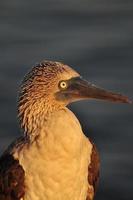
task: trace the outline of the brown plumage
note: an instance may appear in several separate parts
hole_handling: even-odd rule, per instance
[[[8,154],[7,155],[3,155],[0,159],[0,200],[20,200],[24,195],[25,191],[24,184],[24,180],[25,174],[23,169],[21,165],[20,165],[18,160],[15,160],[13,156]]]
[[[92,200],[94,197],[96,193],[99,181],[100,169],[100,159],[98,151],[94,143],[91,144],[93,145],[91,157],[91,162],[88,168],[88,180],[89,184],[93,186],[93,190],[92,194],[93,194],[91,198],[90,196],[90,192],[88,189],[88,195],[86,200]]]

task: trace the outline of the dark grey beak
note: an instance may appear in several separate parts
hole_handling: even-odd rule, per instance
[[[88,98],[104,100],[113,102],[126,103],[131,103],[133,102],[129,100],[129,98],[123,95],[106,90],[105,90],[90,83],[80,77],[76,77],[69,80],[68,84],[68,88],[66,90],[62,91],[62,95],[63,93],[66,97],[70,97],[72,100],[72,98],[76,100],[81,99],[90,99]]]

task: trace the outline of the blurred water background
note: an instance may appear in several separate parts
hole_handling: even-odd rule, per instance
[[[0,3],[0,153],[4,150],[10,142],[21,134],[18,125],[16,115],[16,97],[20,82],[27,70],[37,62],[46,59],[61,61],[68,64],[81,73],[83,77],[94,83],[106,88],[123,93],[133,98],[133,0],[41,0],[35,1],[23,0],[1,0]],[[84,101],[71,105],[71,109],[76,113],[82,124],[84,131],[96,144],[100,152],[101,160],[101,173],[100,186],[95,200],[133,200],[133,105],[115,104],[97,101]]]

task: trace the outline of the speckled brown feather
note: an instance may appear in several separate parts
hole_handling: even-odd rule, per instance
[[[88,168],[88,178],[89,186],[90,184],[93,188],[94,189],[90,191],[90,189],[88,189],[88,195],[86,200],[93,200],[96,193],[97,188],[99,180],[99,176],[100,164],[100,160],[98,151],[94,143],[91,142],[93,146],[92,148],[91,161],[91,162]]]
[[[24,197],[25,190],[24,183],[24,179],[25,175],[24,171],[22,167],[19,163],[19,161],[14,159],[12,155],[8,154],[7,155],[3,155],[0,159],[0,200],[19,200],[23,197]]]
[[[54,101],[52,105],[52,99],[48,98],[47,97],[53,92],[50,91],[54,89],[53,88],[54,84],[56,84],[59,75],[66,71],[65,65],[59,62],[45,61],[40,62],[36,65],[27,73],[22,82],[20,89],[18,103],[18,115],[20,122],[21,126],[24,130],[25,134],[29,133],[34,132],[34,129],[37,129],[38,125],[35,119],[39,117],[37,115],[42,116],[42,113],[45,113],[52,108],[53,110],[54,106],[57,106]],[[47,108],[46,106],[44,110],[44,104],[47,104]],[[47,98],[49,100],[50,99],[50,102],[47,102]]]

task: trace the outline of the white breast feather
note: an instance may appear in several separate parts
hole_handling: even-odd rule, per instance
[[[16,152],[14,156],[19,158],[21,164],[25,170],[26,178],[25,177],[26,192],[24,200],[86,200],[87,192],[89,186],[88,183],[88,167],[90,162],[90,158],[92,149],[92,145],[83,133],[81,128],[79,122],[73,113],[69,109],[65,109],[57,112],[46,122],[44,122],[44,126],[42,129],[38,138],[31,146],[23,148],[20,152]]]

